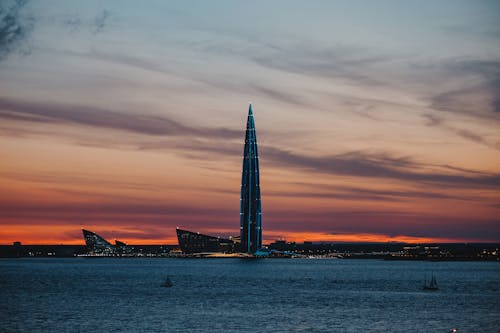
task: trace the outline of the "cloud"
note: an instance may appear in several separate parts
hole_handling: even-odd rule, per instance
[[[221,156],[239,156],[242,152],[243,148],[241,142],[233,142],[225,140],[219,140],[215,143],[209,145],[206,140],[199,140],[195,138],[186,138],[180,141],[166,141],[138,142],[133,144],[136,149],[141,150],[151,150],[156,151],[176,149],[179,153],[188,158],[202,160],[214,155]],[[243,140],[243,133],[240,133],[238,139]]]
[[[241,32],[211,31],[212,36],[180,45],[191,48],[198,53],[218,56],[226,58],[237,58],[252,62],[270,73],[278,71],[288,74],[290,73],[315,79],[339,80],[361,86],[386,86],[391,84],[387,77],[379,75],[381,67],[391,65],[394,60],[401,57],[397,55],[380,52],[372,48],[352,44],[348,45],[344,44],[326,45],[311,41],[299,41],[291,42],[287,40],[262,40]],[[277,84],[266,85],[261,79],[259,83],[251,83],[244,89],[250,89],[279,101],[308,107],[315,98],[305,99],[304,95],[313,92],[314,87],[300,88],[290,93],[292,87],[288,86],[284,89],[277,89]],[[274,76],[279,78],[282,73]]]
[[[80,17],[76,16],[72,16],[65,19],[64,18],[63,25],[68,28],[71,33],[75,32],[76,31],[83,25],[83,21]]]
[[[267,53],[261,52],[253,55],[252,58],[256,63],[269,68],[304,75],[315,77],[332,78],[340,78],[369,85],[379,85],[384,84],[383,81],[370,74],[368,70],[371,66],[378,65],[389,61],[395,57],[394,55],[390,56],[386,54],[374,54],[373,50],[356,46],[340,45],[324,47],[309,43],[310,44],[301,44],[285,47],[267,47]]]
[[[226,139],[241,138],[241,131],[227,128],[218,128],[196,127],[187,125],[170,118],[148,115],[125,113],[109,110],[97,107],[37,102],[32,102],[0,97],[0,119],[24,121],[32,121],[56,124],[72,124],[90,126],[98,128],[105,128],[142,134],[153,136],[186,136],[206,138],[215,138]]]
[[[383,153],[365,153],[359,151],[327,156],[311,156],[271,146],[261,145],[260,150],[261,164],[291,170],[296,169],[333,176],[359,177],[389,179],[427,185],[460,188],[500,188],[500,174],[491,173],[445,165],[438,165],[422,163],[407,157],[401,157]],[[241,143],[237,141],[217,141],[217,144],[209,144],[202,140],[186,138],[181,141],[161,141],[137,143],[136,148],[142,150],[175,150],[184,157],[197,160],[206,160],[207,156],[238,156],[241,152]],[[471,200],[475,199],[460,195],[454,196],[430,191],[426,192],[404,191],[380,191],[356,188],[345,188],[331,187],[323,190],[335,190],[335,193],[314,192],[292,193],[270,192],[278,196],[294,196],[327,197],[335,198],[397,201],[406,198],[425,198]]]
[[[414,162],[408,158],[396,157],[385,154],[370,154],[358,152],[327,156],[309,156],[273,147],[265,146],[262,150],[262,156],[272,164],[282,167],[298,168],[325,174],[361,177],[384,178],[412,182],[445,186],[468,186],[500,188],[500,174],[475,174],[473,170],[459,173],[452,169],[445,166],[441,166],[446,172],[440,172],[433,170],[427,171],[432,166]]]
[[[491,60],[471,60],[451,61],[445,65],[443,65],[448,72],[448,76],[463,79],[469,77],[475,78],[469,81],[474,83],[463,83],[461,88],[457,88],[444,92],[439,93],[431,97],[431,107],[438,110],[449,111],[488,118],[494,120],[500,120],[500,60],[495,59]]]
[[[91,202],[69,203],[54,202],[43,204],[24,202],[0,202],[0,219],[3,224],[15,224],[17,228],[23,225],[41,225],[60,226],[77,225],[114,226],[118,229],[137,228],[146,229],[155,228],[170,229],[173,235],[177,226],[203,231],[212,226],[219,228],[226,228],[237,232],[238,227],[238,206],[227,208],[210,208],[193,205],[177,205],[166,202],[127,201],[122,198],[113,202]]]
[[[304,191],[280,191],[266,190],[266,196],[275,197],[300,198],[326,199],[349,200],[362,201],[366,200],[373,201],[400,201],[399,198],[367,193],[362,193],[361,191],[355,192],[342,191],[320,192],[314,192],[309,189]]]
[[[288,191],[284,192],[280,191],[266,191],[267,195],[271,195],[287,197],[306,197],[317,198],[338,199],[379,201],[401,201],[407,199],[423,198],[424,199],[441,199],[462,200],[473,201],[478,200],[477,196],[454,195],[443,193],[435,192],[430,189],[426,191],[405,190],[375,189],[357,187],[353,187],[337,185],[308,183],[295,183],[294,185],[302,186],[303,190],[299,191]]]
[[[426,114],[422,115],[427,119],[426,125],[432,127],[439,127],[444,129],[461,137],[470,141],[478,143],[486,146],[493,149],[500,150],[500,142],[493,143],[489,141],[483,136],[466,129],[454,127],[448,124],[446,120],[441,117],[431,114]]]
[[[99,188],[109,188],[126,190],[157,191],[161,189],[158,184],[135,182],[128,180],[122,180],[118,181],[109,179],[109,177],[103,176],[97,178],[93,175],[82,173],[77,174],[73,172],[64,173],[62,172],[53,173],[41,172],[31,173],[19,171],[8,171],[2,170],[0,174],[3,178],[13,180],[35,184],[42,184],[44,188],[63,193],[70,194],[96,196],[100,194],[96,192],[86,192],[82,189],[90,187]],[[49,188],[56,185],[63,185],[63,188]],[[72,190],[68,189],[68,185],[73,188],[79,188],[82,190]]]
[[[425,59],[423,63],[414,57],[410,57],[400,54],[383,54],[373,49],[350,45],[338,45],[327,47],[322,47],[311,43],[306,45],[294,45],[283,47],[265,47],[259,52],[249,52],[251,59],[264,67],[317,78],[340,79],[362,87],[376,86],[380,87],[384,86],[399,91],[404,94],[415,95],[427,94],[426,89],[432,84],[445,87],[451,82],[456,82],[453,88],[437,93],[431,92],[431,107],[437,110],[457,112],[464,114],[499,120],[500,106],[500,59],[494,58],[485,60],[479,59],[446,59],[437,63]],[[274,98],[297,102],[281,94],[274,94]],[[385,102],[390,102],[391,97],[386,93]],[[370,102],[362,99],[363,104]]]
[[[393,237],[403,235],[414,237],[428,237],[450,239],[481,239],[485,241],[500,241],[500,224],[498,219],[474,219],[474,228],[471,228],[471,219],[467,217],[446,217],[430,214],[401,211],[353,210],[329,210],[312,212],[289,208],[287,210],[277,209],[267,209],[264,215],[264,230],[283,231],[284,235],[288,232],[303,232],[313,234],[317,232],[336,234],[352,233],[385,234]]]
[[[34,23],[34,18],[22,16],[20,13],[28,1],[26,0],[17,0],[15,1],[7,1],[4,3],[0,4],[0,60],[4,59],[11,53],[18,50],[25,52],[29,52],[25,45],[22,45],[22,43],[32,31]]]
[[[121,218],[125,215],[135,216],[142,215],[172,215],[185,214],[188,212],[193,215],[214,215],[221,216],[234,214],[229,210],[225,210],[218,208],[211,208],[192,206],[169,205],[168,203],[158,203],[130,202],[121,201],[114,203],[94,203],[90,202],[82,203],[66,203],[62,204],[56,203],[44,204],[28,203],[24,202],[18,203],[0,203],[2,217],[14,217],[19,216],[26,217],[30,216],[51,217],[63,216],[69,214],[73,216],[98,216],[113,215],[117,218]]]
[[[110,12],[107,10],[103,10],[94,20],[94,33],[98,33],[103,32],[105,28],[108,23],[110,15]]]
[[[242,135],[241,129],[198,127],[187,125],[171,118],[118,112],[95,107],[22,101],[0,97],[0,119],[56,124],[71,124],[124,131],[155,137],[179,137],[188,138],[188,140],[135,141],[127,143],[137,149],[148,150],[174,149],[193,159],[205,159],[207,154],[228,155],[235,156],[240,153],[240,146],[229,141],[233,139],[241,141]],[[369,154],[361,152],[355,152],[326,156],[310,156],[270,146],[261,146],[261,154],[267,163],[275,166],[299,169],[334,175],[393,179],[410,182],[439,184],[445,186],[482,186],[496,188],[500,187],[500,174],[482,173],[472,170],[460,170],[446,166],[438,166],[422,164],[405,157],[397,157],[387,154]],[[429,117],[436,124],[441,124],[441,119]],[[206,140],[218,140],[219,144],[209,144]],[[435,171],[436,167],[442,171]]]
[[[52,20],[60,24],[65,28],[71,33],[74,33],[82,29],[89,31],[96,35],[100,33],[105,32],[109,24],[111,13],[109,10],[105,9],[100,11],[94,16],[88,16],[82,15],[77,12],[71,14],[67,13],[61,21],[59,16],[54,16]]]
[[[63,53],[71,56],[84,57],[92,58],[97,60],[106,62],[124,65],[143,70],[152,72],[165,74],[170,75],[175,75],[174,71],[171,71],[161,64],[150,59],[145,58],[144,56],[140,57],[136,57],[130,54],[116,53],[105,52],[101,50],[97,49],[93,49],[88,52],[78,52],[69,50],[65,50]]]
[[[165,202],[124,201],[114,202],[96,202],[66,203],[56,202],[44,204],[22,202],[14,203],[0,203],[0,217],[4,224],[15,223],[17,227],[24,225],[39,225],[64,226],[82,224],[121,230],[136,228],[145,231],[157,228],[173,235],[175,226],[181,226],[187,229],[208,232],[212,228],[237,232],[238,228],[238,207],[219,208],[182,205],[176,205]],[[450,239],[477,239],[498,241],[500,236],[500,221],[496,219],[474,219],[474,228],[471,228],[470,217],[446,217],[415,212],[364,210],[307,210],[290,207],[267,206],[264,215],[264,233],[281,231],[285,234],[294,232],[319,233],[361,233],[384,234],[392,236],[406,235],[414,237],[434,237]]]
[[[422,60],[415,56],[395,52],[391,53],[383,52],[373,48],[341,44],[326,46],[311,42],[277,43],[248,40],[246,45],[232,36],[223,42],[204,40],[190,45],[201,52],[248,59],[265,68],[304,76],[316,79],[325,79],[335,83],[342,81],[354,87],[368,88],[373,87],[382,92],[375,98],[366,90],[361,90],[354,94],[348,94],[350,100],[356,99],[363,105],[386,103],[402,106],[422,107],[430,101],[430,108],[442,111],[457,112],[468,115],[499,120],[500,106],[500,60],[493,58],[488,60],[447,58],[437,62],[430,59]],[[319,100],[322,93],[313,87],[289,92],[294,88],[278,89],[276,83],[272,86],[249,84],[249,88],[275,100],[292,104],[316,108],[312,102]],[[341,99],[343,88],[339,85],[339,92],[335,96],[335,100]],[[439,88],[430,90],[431,85]]]
[[[260,84],[253,84],[249,84],[249,88],[253,90],[259,94],[269,97],[274,100],[287,103],[304,107],[310,107],[311,105],[305,99],[300,96],[296,94],[285,91],[285,89],[278,89],[267,86]]]

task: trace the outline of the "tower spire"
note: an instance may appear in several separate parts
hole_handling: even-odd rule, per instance
[[[252,254],[258,251],[262,246],[262,229],[261,206],[258,151],[255,127],[252,106],[250,102],[249,106],[243,158],[240,204],[240,229],[241,251]]]

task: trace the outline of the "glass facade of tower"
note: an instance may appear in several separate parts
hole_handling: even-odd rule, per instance
[[[240,204],[240,227],[241,251],[251,254],[257,252],[262,246],[262,224],[261,201],[259,179],[259,168],[258,151],[254,119],[253,114],[252,107],[250,104],[248,115],[243,158]]]

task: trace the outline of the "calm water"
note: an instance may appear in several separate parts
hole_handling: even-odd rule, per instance
[[[0,259],[0,332],[76,332],[81,331],[170,332],[384,332],[448,332],[451,327],[457,327],[460,332],[500,332],[500,263],[470,262],[397,262],[377,260],[316,260],[296,259],[252,260],[230,259]],[[430,277],[431,272],[435,273],[441,289],[437,292],[425,292],[421,290],[425,276]],[[171,288],[160,287],[167,274],[175,285]]]

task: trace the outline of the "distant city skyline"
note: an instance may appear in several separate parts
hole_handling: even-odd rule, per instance
[[[176,244],[176,226],[224,237],[238,234],[242,141],[248,100],[258,112],[259,150],[265,226],[264,244],[279,238],[296,241],[500,242],[500,2],[490,1],[293,1],[152,1],[144,3],[117,1],[88,1],[1,1],[0,22],[0,244],[22,243],[82,244],[81,228],[94,230],[107,239],[117,238],[129,244]]]

